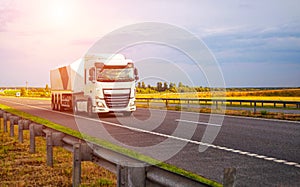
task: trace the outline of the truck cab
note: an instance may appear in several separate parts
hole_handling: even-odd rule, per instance
[[[72,94],[71,101],[65,102],[70,104],[63,107],[73,108],[74,113],[83,112],[87,112],[89,116],[96,114],[112,112],[120,112],[127,116],[136,110],[135,101],[135,84],[138,79],[138,72],[131,59],[126,59],[122,54],[102,55],[95,54],[91,55],[86,55],[82,60],[83,66],[78,65],[71,72],[78,74],[75,76],[71,75],[67,77],[73,78],[72,83],[72,91],[65,91]]]

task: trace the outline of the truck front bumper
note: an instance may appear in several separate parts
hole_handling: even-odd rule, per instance
[[[96,100],[96,106],[93,107],[93,112],[96,113],[101,113],[118,112],[131,112],[136,111],[135,100],[136,99],[130,99],[128,104],[127,107],[123,107],[121,108],[117,107],[113,108],[113,107],[111,108],[107,107],[107,106],[104,100]]]

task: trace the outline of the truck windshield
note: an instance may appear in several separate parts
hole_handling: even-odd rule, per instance
[[[134,81],[134,69],[130,67],[113,67],[105,68],[105,67],[102,69],[97,69],[97,81],[104,82],[121,82]]]

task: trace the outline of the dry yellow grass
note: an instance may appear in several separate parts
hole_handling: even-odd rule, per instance
[[[16,137],[9,137],[8,134],[3,132],[3,125],[0,131],[0,186],[72,186],[72,154],[60,147],[54,147],[54,168],[46,166],[46,148],[45,139],[41,137],[36,138],[36,154],[29,154],[29,132],[24,132],[24,143],[18,143]],[[108,171],[90,162],[82,162],[82,186],[116,186],[116,176]],[[17,132],[17,127],[14,131]]]

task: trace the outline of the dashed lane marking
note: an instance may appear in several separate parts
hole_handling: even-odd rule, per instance
[[[177,119],[174,121],[179,122],[181,122],[190,123],[204,125],[212,126],[216,126],[220,127],[223,125],[209,123],[203,122],[198,122],[186,120],[181,119]]]

